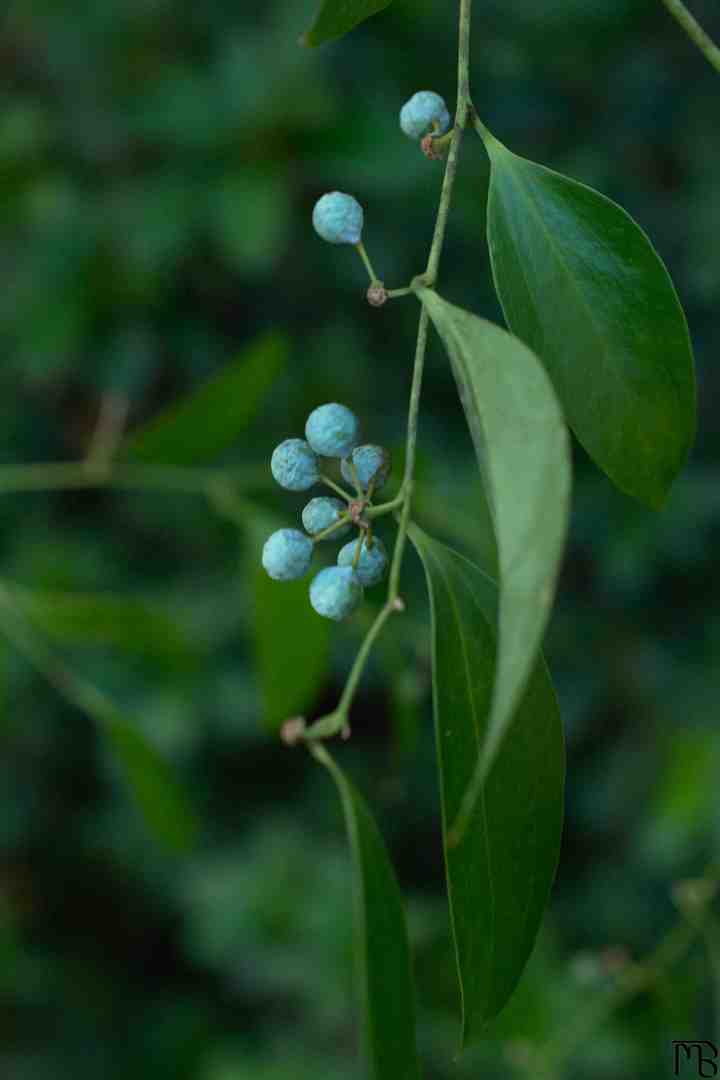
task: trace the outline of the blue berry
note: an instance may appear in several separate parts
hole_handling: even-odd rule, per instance
[[[369,587],[379,583],[384,577],[387,571],[388,563],[388,556],[384,544],[378,538],[374,538],[371,548],[367,546],[366,539],[363,537],[361,552],[355,572],[362,586]],[[351,568],[357,551],[358,540],[352,540],[340,549],[337,560],[338,566]]]
[[[353,196],[336,191],[324,195],[316,202],[313,212],[313,226],[320,237],[329,243],[357,245],[360,241],[363,227],[363,208]]]
[[[418,91],[402,108],[400,114],[400,125],[403,132],[412,139],[419,140],[436,130],[440,134],[446,133],[450,126],[450,116],[444,100],[441,96],[432,91]],[[437,130],[433,127],[437,123]]]
[[[348,483],[355,484],[351,464],[354,466],[358,481],[363,491],[367,491],[372,481],[374,491],[379,490],[385,483],[390,473],[391,467],[390,453],[383,447],[371,444],[355,447],[350,458],[341,461],[341,474]]]
[[[310,587],[310,599],[312,606],[318,614],[337,621],[341,621],[353,612],[362,599],[363,589],[355,572],[349,567],[332,566],[321,570],[312,581]]]
[[[302,520],[304,528],[312,537],[334,525],[347,510],[346,504],[335,498],[321,496],[312,499],[305,507],[302,512]],[[328,539],[342,539],[350,532],[351,526],[349,523],[331,533]]]
[[[313,542],[308,536],[296,529],[284,528],[273,533],[264,544],[262,555],[262,564],[271,578],[280,581],[288,581],[302,578],[309,569],[313,552]]]
[[[355,415],[346,407],[335,402],[315,408],[308,418],[305,430],[307,441],[316,454],[325,457],[346,457],[357,444],[359,436],[359,423]]]
[[[272,475],[281,487],[294,491],[303,491],[308,489],[318,482],[320,478],[318,461],[316,455],[305,440],[295,438],[286,440],[277,446],[272,455],[271,464]]]

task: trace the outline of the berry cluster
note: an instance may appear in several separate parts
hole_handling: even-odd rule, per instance
[[[390,454],[382,447],[371,444],[360,445],[358,420],[351,410],[336,402],[317,407],[306,420],[305,439],[291,438],[278,445],[272,454],[271,469],[274,478],[281,487],[293,491],[306,491],[323,480],[344,498],[321,496],[313,497],[302,510],[302,523],[306,532],[291,528],[280,529],[269,537],[263,548],[262,563],[270,577],[281,582],[302,578],[310,568],[315,544],[327,539],[345,539],[355,526],[359,535],[340,548],[336,565],[319,571],[310,584],[310,602],[317,613],[338,621],[350,615],[361,601],[364,588],[380,583],[387,571],[388,557],[383,542],[372,534],[371,512],[373,495],[385,484],[390,472]],[[351,496],[321,474],[321,458],[339,459],[342,478],[354,488],[356,496]]]

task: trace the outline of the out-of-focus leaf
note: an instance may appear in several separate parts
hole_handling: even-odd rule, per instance
[[[252,520],[249,535],[250,542],[249,571],[254,602],[254,643],[256,663],[263,703],[263,724],[269,730],[275,733],[286,719],[300,714],[312,705],[327,673],[331,632],[331,623],[314,613],[309,600],[309,578],[288,582],[278,582],[269,578],[261,563],[262,546],[268,535],[284,524],[267,515]]]
[[[548,369],[568,420],[584,448],[620,489],[655,508],[663,504],[671,484],[686,459],[695,432],[695,385],[692,353],[686,320],[668,272],[640,227],[617,205],[589,187],[515,155],[486,131],[484,139],[491,163],[488,215],[488,240],[495,283],[510,329],[536,352]]]
[[[451,844],[449,831],[486,740],[495,667],[497,602],[497,586],[475,565],[413,526],[410,535],[425,568],[431,604],[434,702],[448,890],[461,991],[463,1044],[476,1040],[484,1023],[499,1013],[513,993],[535,943],[557,865],[562,831],[565,756],[562,727],[553,688],[543,661],[539,660],[486,780],[460,844]]]
[[[148,825],[162,842],[176,850],[183,851],[191,847],[198,833],[198,820],[185,794],[165,761],[132,724],[115,711],[111,714],[106,711],[102,719],[102,728],[121,771]]]
[[[232,444],[243,430],[255,417],[259,406],[287,361],[287,342],[281,335],[270,333],[248,346],[218,374],[205,382],[188,397],[173,405],[143,428],[129,437],[124,447],[124,457],[136,461],[172,464],[193,464],[213,458]]]
[[[363,1011],[365,1044],[370,1076],[375,1080],[419,1080],[420,1074],[416,1048],[415,1019],[415,997],[406,925],[402,897],[382,837],[364,800],[323,747],[315,746],[313,751],[331,773],[340,794],[353,861],[358,979]]]
[[[192,844],[198,829],[198,820],[188,799],[169,766],[153,747],[125,716],[112,700],[92,684],[75,673],[30,627],[10,588],[0,582],[0,609],[3,631],[11,642],[68,702],[92,719],[107,742],[134,797],[148,825],[161,842],[177,850],[185,850]]]
[[[16,586],[7,586],[15,604],[37,628],[59,643],[72,645],[113,647],[128,653],[148,658],[171,670],[185,670],[197,662],[197,653],[188,637],[172,618],[141,600],[109,594],[73,593],[32,589]]]
[[[448,351],[484,481],[494,521],[499,567],[499,609],[497,670],[494,682],[492,708],[482,743],[478,770],[462,808],[461,830],[503,740],[527,680],[533,668],[550,610],[567,527],[571,474],[567,430],[552,385],[537,357],[520,341],[499,327],[442,300],[434,291],[424,290],[420,295]]]
[[[300,39],[301,44],[313,47],[320,45],[343,36],[369,17],[380,12],[389,6],[392,0],[323,0],[321,8],[310,29]]]

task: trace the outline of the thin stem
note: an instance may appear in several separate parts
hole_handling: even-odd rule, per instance
[[[470,39],[472,0],[461,0],[459,22],[458,71],[457,105],[455,123],[451,141],[432,243],[425,275],[425,284],[430,287],[435,284],[444,243],[445,235],[459,159],[459,153],[471,103],[469,77]]]
[[[387,295],[388,299],[400,298],[412,294],[412,287],[405,287],[391,290],[387,290]]]
[[[358,499],[362,499],[364,496],[364,491],[359,479],[357,468],[351,457],[349,460],[349,468],[352,479],[353,485],[355,488]]]
[[[720,49],[712,40],[681,0],[661,0],[667,9],[685,31],[715,70],[720,74]]]
[[[572,1025],[545,1046],[535,1063],[534,1075],[546,1076],[550,1072],[560,1071],[561,1066],[569,1060],[615,1012],[639,994],[651,988],[656,981],[684,958],[696,940],[706,929],[711,916],[712,889],[707,901],[691,921],[684,921],[673,927],[644,963],[632,965],[618,977],[616,985],[590,1003],[588,1008],[576,1015]],[[712,863],[706,870],[703,880],[710,886],[717,886],[719,869]]]
[[[115,455],[119,447],[122,437],[130,406],[130,401],[126,394],[107,391],[101,398],[98,418],[85,459],[88,464],[95,465],[107,465]]]
[[[305,733],[306,738],[328,737],[337,734],[347,723],[348,712],[374,642],[392,614],[405,610],[399,595],[400,578],[410,518],[414,478],[420,400],[430,318],[423,304],[420,314],[408,413],[405,466],[401,491],[402,495],[400,520],[390,569],[387,600],[369,629],[354,663],[335,712],[322,718]],[[412,288],[414,292],[419,286],[432,287],[436,279],[444,243],[459,157],[459,151],[470,108],[469,67],[471,13],[472,0],[460,0],[458,66],[457,110],[426,271]]]
[[[312,535],[313,542],[319,542],[331,536],[350,522],[350,515],[347,513],[342,515],[338,520],[326,528]]]
[[[249,467],[210,470],[201,468],[172,466],[95,464],[90,462],[22,465],[0,465],[0,494],[36,491],[106,488],[134,490],[156,490],[179,491],[204,495],[212,483],[220,479],[237,483],[242,487],[263,488],[267,483],[267,471],[263,468],[256,469]]]
[[[365,637],[352,667],[336,711],[340,715],[347,718],[355,693],[374,643],[390,616],[400,609],[388,600],[379,612]]]
[[[368,507],[364,512],[365,518],[372,519],[389,514],[400,508],[404,504],[405,497],[402,487],[400,493],[393,499],[389,502]]]
[[[348,493],[330,478],[324,474],[320,474],[321,482],[332,490],[348,503],[353,502],[353,496]]]
[[[67,702],[102,724],[113,723],[120,715],[117,706],[94,686],[78,676],[68,668],[61,659],[27,628],[8,589],[0,583],[0,630],[15,647]]]
[[[355,246],[364,264],[370,279],[371,285],[378,283],[380,279],[377,277],[369,257],[362,241],[359,241]]]
[[[400,576],[410,517],[414,479],[419,411],[428,334],[429,320],[426,308],[422,306],[420,315],[409,407],[404,478],[403,479],[403,498],[400,521],[394,549],[390,572],[388,594],[388,603],[392,604],[398,598]]]

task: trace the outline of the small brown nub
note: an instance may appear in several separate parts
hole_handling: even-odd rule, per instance
[[[367,299],[369,304],[374,307],[380,307],[384,305],[388,298],[387,291],[381,282],[376,282],[371,284],[367,291]]]
[[[280,736],[282,740],[286,745],[291,747],[297,745],[303,738],[306,727],[305,719],[301,716],[297,716],[289,719],[283,724],[280,732]]]
[[[436,146],[436,137],[432,134],[428,134],[421,140],[421,147],[422,151],[429,160],[442,160],[444,154]]]

